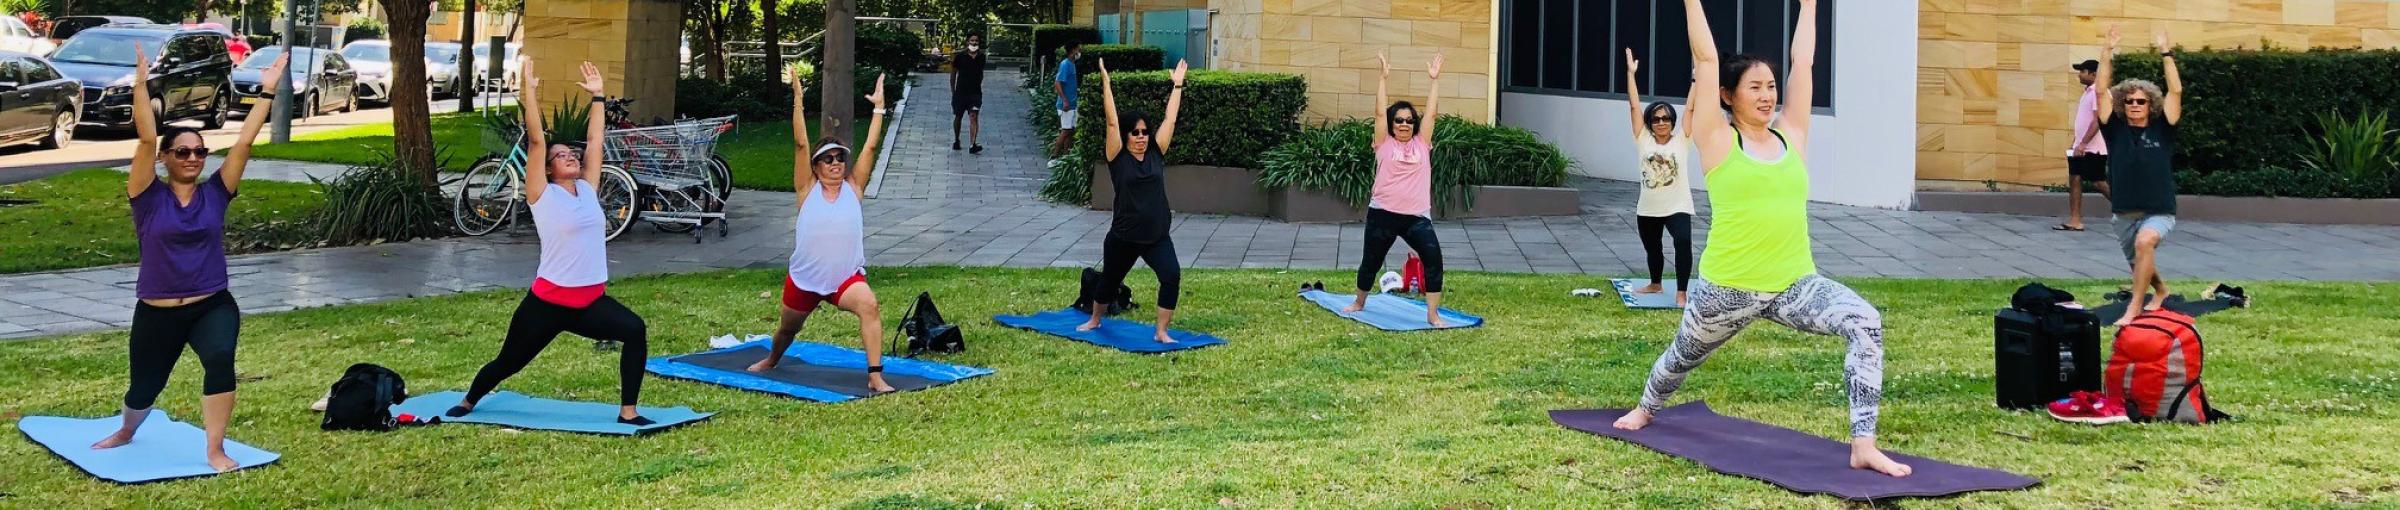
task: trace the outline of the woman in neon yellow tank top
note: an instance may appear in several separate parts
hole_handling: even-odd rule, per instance
[[[1791,67],[1782,99],[1797,109],[1778,117],[1778,83],[1771,61],[1748,55],[1733,55],[1720,62],[1700,0],[1684,0],[1695,77],[1688,99],[1693,106],[1720,103],[1721,109],[1691,107],[1688,122],[1701,157],[1714,218],[1701,265],[1673,345],[1655,363],[1638,407],[1614,424],[1621,429],[1639,429],[1647,425],[1692,370],[1754,320],[1761,318],[1806,332],[1844,337],[1849,345],[1843,370],[1848,389],[1851,450],[1848,466],[1906,477],[1912,469],[1889,458],[1876,447],[1875,435],[1882,380],[1882,328],[1879,312],[1848,287],[1815,274],[1808,231],[1806,148],[1811,135],[1809,107],[1813,102],[1813,62],[1816,49],[1816,0],[1801,0],[1788,61]]]

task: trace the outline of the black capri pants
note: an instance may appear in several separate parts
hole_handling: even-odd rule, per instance
[[[562,332],[570,332],[596,340],[613,340],[623,343],[619,353],[620,405],[637,404],[647,353],[645,321],[610,296],[602,296],[583,309],[570,308],[545,301],[528,292],[514,313],[499,355],[479,370],[463,402],[474,403],[497,387],[500,382],[516,374],[526,366]]]
[[[1180,289],[1180,264],[1170,237],[1162,237],[1154,243],[1141,243],[1123,240],[1111,234],[1103,242],[1103,276],[1100,287],[1093,290],[1105,293],[1109,289],[1116,289],[1123,285],[1124,280],[1136,259],[1143,261],[1155,272],[1159,285],[1157,308],[1168,310],[1176,309]]]
[[[129,364],[130,382],[123,401],[127,409],[149,410],[167,384],[170,375],[184,348],[189,347],[199,359],[204,371],[203,396],[233,392],[236,387],[235,355],[240,325],[240,314],[237,302],[230,291],[221,291],[202,300],[176,307],[160,307],[138,302],[132,320],[129,345]]]
[[[1366,246],[1356,278],[1356,288],[1362,292],[1372,291],[1376,272],[1382,268],[1387,254],[1396,238],[1404,241],[1421,259],[1424,270],[1424,293],[1441,293],[1443,277],[1441,248],[1430,218],[1394,213],[1375,208],[1369,208],[1366,221]]]

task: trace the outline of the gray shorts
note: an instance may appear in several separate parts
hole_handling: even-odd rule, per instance
[[[2157,215],[2135,212],[2115,214],[2113,223],[2117,231],[2123,253],[2129,263],[2136,259],[2136,241],[2141,230],[2148,230],[2156,232],[2162,241],[2172,232],[2177,223],[2175,215]]]

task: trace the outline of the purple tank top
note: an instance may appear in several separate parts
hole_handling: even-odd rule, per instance
[[[219,176],[213,173],[199,182],[189,204],[180,204],[169,183],[161,179],[130,199],[140,258],[136,290],[140,299],[171,299],[206,295],[225,290],[228,286],[227,266],[223,241],[228,203],[235,196],[223,184]]]

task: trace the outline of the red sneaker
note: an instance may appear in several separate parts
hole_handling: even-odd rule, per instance
[[[2126,411],[2119,403],[2100,394],[2091,392],[2078,391],[2070,394],[2069,398],[2057,401],[2048,405],[2049,416],[2062,421],[2099,425],[2129,422]]]

